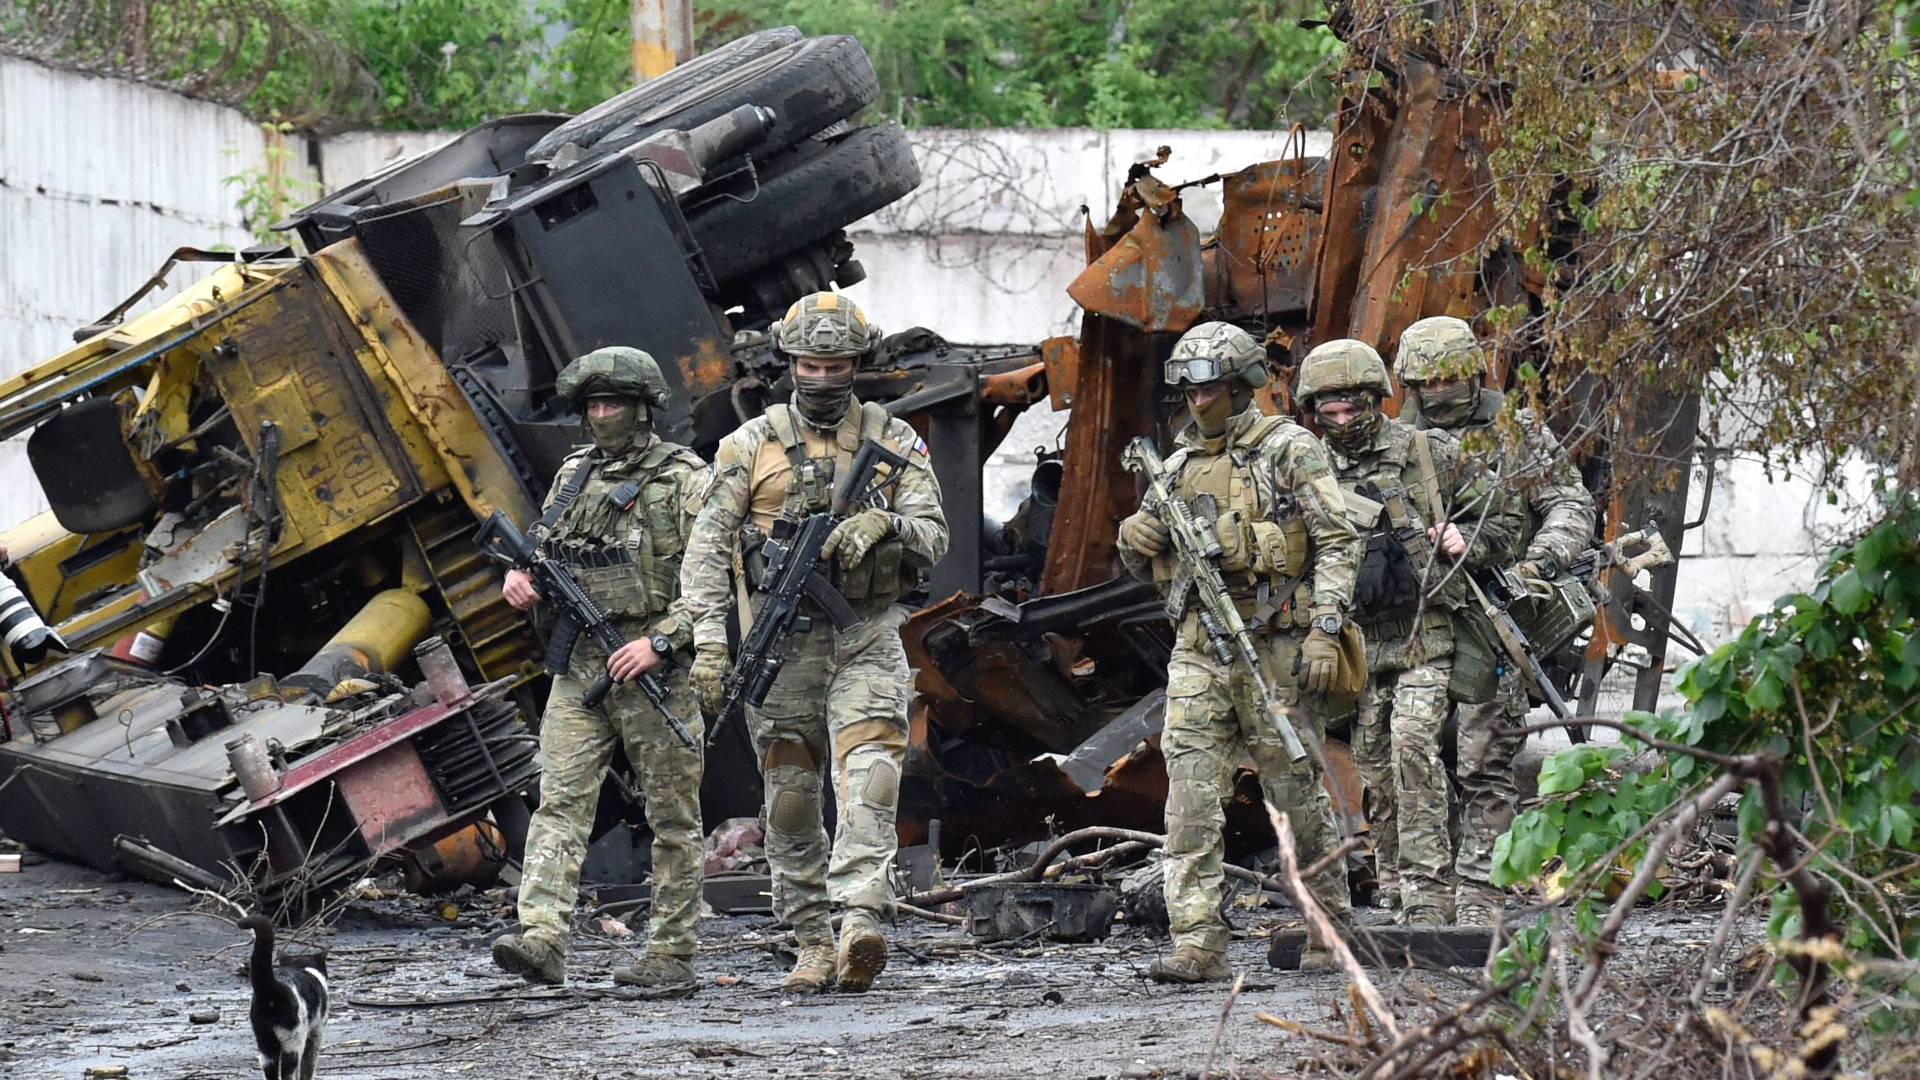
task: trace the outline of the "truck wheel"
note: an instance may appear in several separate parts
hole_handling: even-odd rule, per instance
[[[568,142],[586,148],[636,116],[683,97],[698,86],[725,74],[738,66],[799,42],[803,38],[797,27],[787,26],[759,31],[730,41],[677,67],[659,77],[600,102],[553,128],[531,146],[524,159],[533,162],[547,162]]]
[[[870,60],[858,40],[845,34],[806,39],[715,75],[668,100],[636,113],[589,148],[591,158],[616,152],[662,129],[688,129],[723,115],[746,103],[771,108],[776,116],[765,140],[751,151],[751,157],[762,160],[852,116],[878,96],[878,82]]]
[[[906,135],[898,124],[889,123],[858,129],[803,151],[794,163],[761,178],[758,195],[747,203],[721,198],[688,212],[688,223],[717,281],[724,283],[800,249],[892,203],[916,188],[922,176]]]

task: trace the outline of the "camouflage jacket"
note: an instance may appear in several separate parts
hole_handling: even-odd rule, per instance
[[[1469,590],[1457,565],[1488,568],[1510,564],[1522,523],[1497,488],[1493,475],[1465,452],[1454,437],[1436,429],[1427,434],[1442,509],[1467,542],[1468,548],[1459,562],[1436,555],[1426,532],[1433,525],[1428,483],[1421,467],[1415,428],[1400,420],[1386,417],[1370,446],[1351,457],[1330,448],[1333,466],[1344,492],[1353,493],[1363,486],[1377,492],[1389,525],[1403,541],[1426,596],[1448,610],[1465,605]],[[1356,526],[1365,534],[1373,524],[1360,518],[1383,513],[1355,499],[1347,504]]]
[[[725,617],[735,589],[733,575],[746,548],[756,544],[783,513],[805,513],[818,508],[826,489],[807,491],[794,467],[794,456],[834,460],[832,476],[842,476],[863,438],[872,436],[910,463],[898,478],[876,495],[876,504],[894,514],[892,535],[874,547],[851,575],[834,568],[834,580],[862,615],[886,608],[902,593],[902,569],[915,572],[936,562],[946,553],[949,535],[926,445],[908,423],[855,400],[839,427],[827,434],[813,430],[780,404],[723,438],[716,452],[712,479],[703,499],[681,572],[681,589],[691,616],[696,646],[726,643]],[[790,436],[802,445],[787,445]]]
[[[1351,604],[1361,539],[1344,514],[1342,494],[1322,443],[1309,432],[1288,418],[1263,416],[1257,409],[1247,409],[1233,419],[1221,447],[1210,451],[1191,424],[1176,437],[1174,451],[1167,459],[1174,494],[1193,504],[1197,496],[1212,495],[1218,514],[1237,510],[1250,524],[1250,565],[1222,573],[1235,595],[1251,594],[1259,585],[1298,579],[1309,609],[1326,607],[1345,613]],[[1149,559],[1120,544],[1121,561],[1134,576],[1166,587],[1173,578],[1172,553]],[[1297,610],[1297,622],[1304,623],[1305,610]]]
[[[1514,546],[1516,559],[1551,560],[1556,567],[1564,568],[1592,546],[1597,513],[1595,500],[1549,427],[1528,408],[1517,409],[1512,439],[1496,426],[1505,405],[1504,394],[1482,389],[1474,416],[1467,423],[1446,430],[1461,440],[1464,450],[1491,462],[1501,488],[1526,512],[1520,516],[1521,532]],[[1420,430],[1433,426],[1411,406],[1402,416]]]
[[[703,492],[709,484],[710,467],[688,448],[649,435],[644,446],[611,459],[589,445],[567,456],[542,507],[548,510],[583,464],[591,464],[574,497],[540,541],[542,552],[563,562],[600,607],[622,621],[643,620],[649,633],[665,634],[680,648],[692,639],[692,624],[680,595],[679,570]]]

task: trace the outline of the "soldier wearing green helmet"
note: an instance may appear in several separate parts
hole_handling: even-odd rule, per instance
[[[1369,677],[1358,703],[1353,732],[1354,759],[1364,782],[1381,906],[1399,909],[1399,920],[1412,925],[1445,925],[1453,919],[1448,780],[1440,759],[1440,738],[1451,707],[1449,685],[1454,647],[1453,613],[1468,602],[1460,565],[1489,566],[1502,562],[1512,538],[1513,524],[1499,507],[1490,480],[1446,433],[1421,431],[1384,414],[1381,405],[1393,392],[1385,365],[1371,345],[1344,338],[1311,349],[1301,364],[1296,396],[1322,428],[1352,523],[1365,538],[1355,594],[1356,619],[1365,635]]]
[[[1192,421],[1180,432],[1166,461],[1173,492],[1213,526],[1222,549],[1219,568],[1253,635],[1268,678],[1299,729],[1318,733],[1326,710],[1321,699],[1335,681],[1358,555],[1358,536],[1348,522],[1325,449],[1313,435],[1286,417],[1263,415],[1252,395],[1267,380],[1266,349],[1246,331],[1225,322],[1207,322],[1186,331],[1163,366],[1165,382],[1184,391]],[[1338,847],[1336,826],[1314,754],[1294,765],[1250,675],[1239,661],[1224,664],[1210,651],[1197,604],[1189,604],[1178,621],[1169,669],[1163,747],[1169,773],[1165,891],[1175,947],[1149,969],[1159,982],[1198,982],[1229,978],[1225,949],[1229,929],[1219,913],[1223,882],[1223,792],[1243,751],[1254,761],[1267,800],[1290,814],[1303,864],[1309,864]],[[1143,507],[1119,526],[1119,553],[1130,572],[1167,590],[1178,579],[1166,525]],[[1344,868],[1333,864],[1309,883],[1322,904],[1341,922],[1352,916]],[[1303,964],[1315,968],[1331,961],[1317,936]]]
[[[704,869],[698,795],[704,768],[700,752],[685,747],[631,679],[652,669],[670,689],[670,707],[700,739],[700,718],[685,672],[693,628],[679,596],[679,565],[710,470],[692,450],[660,440],[652,431],[651,412],[669,403],[669,387],[654,358],[640,349],[608,346],[574,360],[558,375],[556,392],[580,411],[591,444],[566,458],[529,537],[565,564],[598,606],[612,616],[629,643],[610,656],[587,636],[577,641],[566,674],[555,676],[541,724],[541,801],[529,829],[518,904],[521,930],[495,940],[495,963],[534,982],[563,982],[567,942],[580,871],[604,771],[616,745],[622,745],[645,793],[645,813],[653,834],[653,890],[646,956],[614,974],[624,984],[655,986],[691,982]],[[510,570],[502,594],[515,609],[529,610],[541,601],[527,573]],[[614,689],[598,707],[583,704],[582,695],[604,669],[616,679]]]
[[[1466,321],[1439,315],[1415,322],[1401,334],[1394,370],[1410,392],[1404,416],[1416,430],[1439,429],[1458,437],[1467,450],[1492,462],[1500,484],[1517,510],[1519,564],[1514,571],[1526,579],[1550,580],[1591,544],[1596,516],[1595,501],[1551,431],[1528,408],[1516,410],[1510,436],[1494,429],[1506,405],[1503,394],[1480,385],[1488,369],[1486,352]],[[1493,842],[1510,827],[1518,800],[1512,764],[1525,738],[1508,732],[1523,726],[1529,706],[1524,674],[1509,665],[1491,702],[1458,705],[1455,715],[1458,783],[1461,791],[1460,839],[1454,863],[1456,918],[1460,924],[1490,925],[1497,913],[1501,894],[1490,882]]]

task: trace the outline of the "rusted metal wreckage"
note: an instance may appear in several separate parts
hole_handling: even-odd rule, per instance
[[[376,867],[406,863],[419,884],[490,866],[521,840],[536,767],[526,726],[537,720],[542,636],[499,598],[499,573],[470,544],[475,525],[497,508],[524,523],[580,429],[550,393],[565,359],[604,344],[636,344],[665,359],[678,403],[657,426],[703,451],[789,389],[763,328],[802,292],[863,277],[842,228],[913,189],[919,173],[898,127],[845,125],[877,92],[864,54],[850,38],[805,38],[789,28],[751,35],[576,117],[509,116],[331,195],[283,223],[293,242],[221,259],[213,274],[146,314],[123,319],[133,300],[77,334],[75,347],[0,386],[0,437],[21,433],[52,510],[5,533],[12,582],[73,650],[67,658],[0,655],[0,830],[36,848],[96,865],[253,891],[292,910]],[[1266,334],[1277,368],[1327,336],[1360,336],[1383,349],[1415,318],[1528,300],[1540,290],[1516,260],[1484,252],[1488,105],[1410,57],[1375,86],[1354,72],[1327,158],[1298,153],[1224,177],[1220,228],[1203,238],[1152,163],[1135,166],[1109,220],[1087,231],[1088,268],[1068,289],[1085,310],[1080,335],[1031,345],[959,346],[922,327],[892,335],[857,391],[914,422],[930,443],[954,537],[903,633],[918,678],[900,832],[905,845],[934,840],[948,858],[1085,824],[1158,829],[1167,785],[1157,741],[1169,631],[1153,591],[1118,574],[1114,526],[1138,501],[1118,451],[1136,434],[1166,435],[1172,410],[1157,367],[1178,332],[1202,318],[1228,318]],[[1664,651],[1671,568],[1644,594],[1617,580],[1577,677],[1585,701],[1628,642],[1645,657],[1636,697],[1650,703]],[[1021,412],[1044,399],[1070,412],[1062,454],[1041,462],[1022,512],[1005,525],[984,520],[980,469]],[[1692,405],[1659,401],[1675,472],[1661,483],[1612,486],[1602,446],[1589,446],[1589,480],[1606,495],[1610,530],[1650,509],[1677,551]],[[759,773],[737,728],[710,752],[702,812],[709,825],[759,812]],[[1230,848],[1241,855],[1272,845],[1251,777],[1241,776]],[[596,835],[642,820],[619,773],[609,778]],[[1336,766],[1336,802],[1357,815],[1358,782]]]

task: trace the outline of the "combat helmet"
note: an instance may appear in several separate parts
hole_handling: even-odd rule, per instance
[[[1485,351],[1467,322],[1451,316],[1434,316],[1414,322],[1400,336],[1393,373],[1404,382],[1420,382],[1463,378],[1476,379],[1484,375],[1488,366]]]
[[[869,322],[864,312],[850,299],[836,292],[815,292],[802,297],[791,305],[783,317],[769,326],[768,335],[775,348],[783,355],[854,359],[863,364],[878,354],[882,336],[878,327]]]
[[[1376,350],[1364,342],[1348,338],[1325,342],[1312,349],[1301,363],[1296,396],[1308,403],[1318,396],[1345,392],[1370,392],[1383,399],[1392,395],[1392,385],[1385,364]]]
[[[1209,321],[1192,327],[1181,336],[1163,367],[1164,380],[1171,386],[1198,385],[1236,376],[1249,387],[1260,387],[1267,381],[1266,350],[1250,333],[1235,325],[1219,321]]]
[[[556,378],[555,392],[577,407],[589,396],[606,395],[637,398],[653,408],[665,408],[670,400],[670,388],[658,363],[648,352],[628,346],[608,346],[593,351],[571,361]]]

